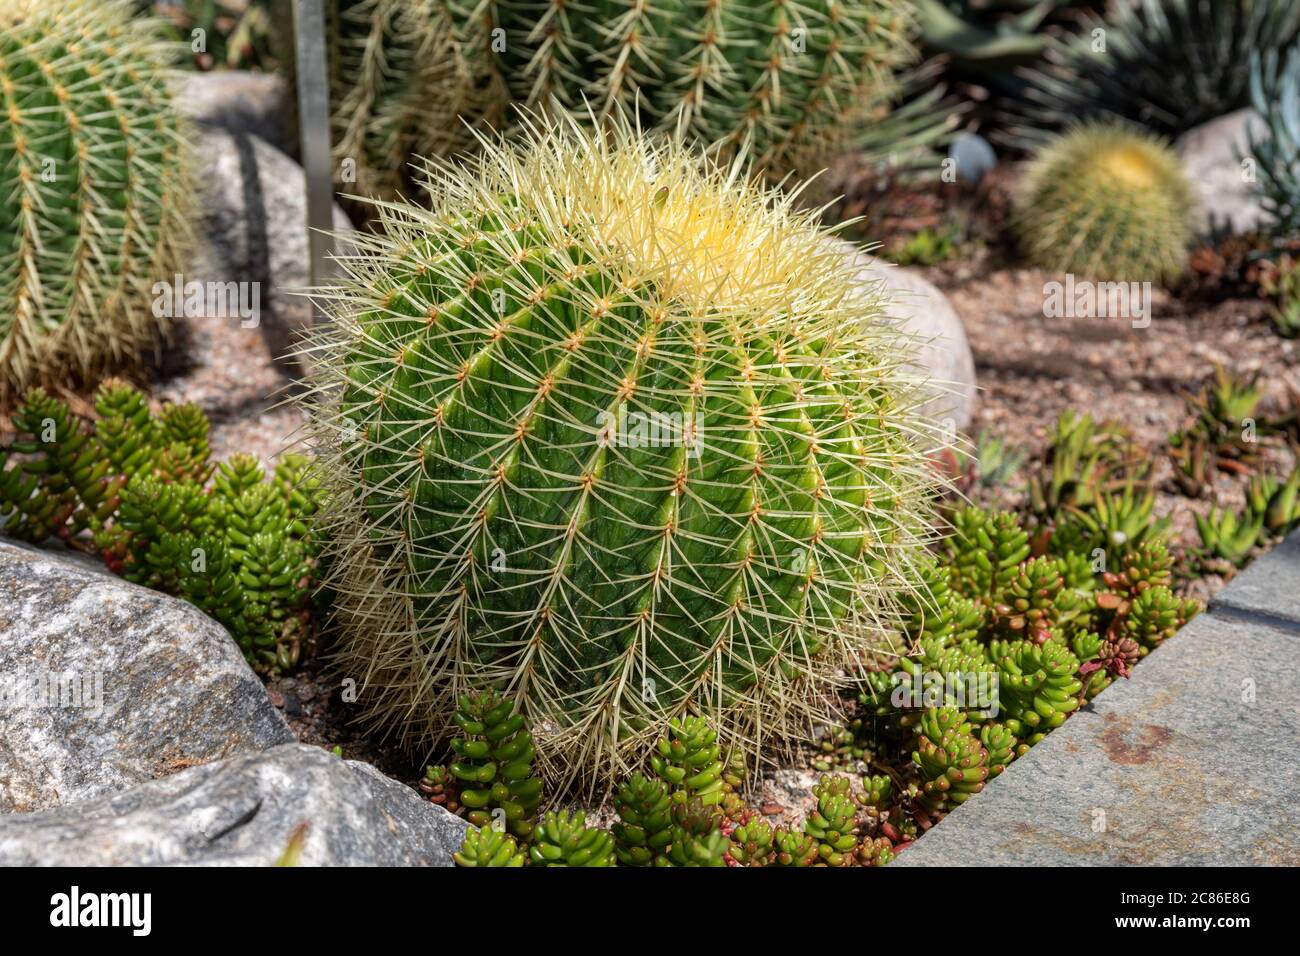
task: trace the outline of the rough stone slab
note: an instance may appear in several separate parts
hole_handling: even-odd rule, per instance
[[[1300,531],[1296,531],[1266,554],[1262,555],[1212,599],[1211,608],[1225,612],[1253,614],[1276,620],[1284,628],[1288,623],[1300,629]]]
[[[468,824],[364,763],[344,760],[318,747],[291,744],[190,769],[130,790],[73,806],[43,812],[0,816],[0,865],[181,865],[262,866],[274,864],[281,857],[293,831],[303,822],[308,824],[299,865],[451,866]]]
[[[193,765],[293,741],[294,736],[226,631],[191,605],[53,555],[0,542],[0,812],[40,810],[116,792]]]
[[[1300,807],[1295,798],[1300,779],[1297,745],[1300,737],[1300,635],[1253,621],[1206,612],[1137,666],[1131,681],[1118,681],[900,856],[893,866],[962,865],[1300,865]]]

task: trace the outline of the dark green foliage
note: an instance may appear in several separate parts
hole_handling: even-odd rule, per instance
[[[514,702],[489,691],[460,696],[454,720],[462,735],[452,739],[450,746],[457,758],[450,766],[451,773],[460,783],[459,803],[467,810],[467,820],[479,827],[492,825],[495,811],[501,812],[501,826],[524,842],[531,840],[536,822],[535,814],[541,795],[541,782],[533,773],[534,746],[523,714],[513,712]]]
[[[140,391],[120,382],[107,382],[98,390],[94,426],[77,420],[64,403],[32,389],[12,417],[18,436],[11,444],[0,483],[0,515],[6,515],[5,534],[34,542],[58,536],[74,547],[98,554],[111,569],[133,582],[186,599],[226,626],[255,667],[282,670],[297,664],[310,615],[315,546],[309,522],[322,497],[302,456],[284,455],[272,480],[266,480],[260,465],[250,456],[236,456],[213,471],[208,442],[208,421],[197,405],[166,406],[155,416]]]

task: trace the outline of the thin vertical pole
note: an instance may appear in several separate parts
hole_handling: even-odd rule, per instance
[[[329,232],[333,227],[332,213],[333,201],[330,113],[323,0],[294,0],[297,89],[301,155],[307,191],[307,224],[309,239],[311,284],[314,288],[322,285],[330,274],[329,256],[334,244]],[[316,320],[323,318],[318,305],[314,305]]]

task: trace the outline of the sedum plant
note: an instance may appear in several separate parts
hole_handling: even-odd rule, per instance
[[[1191,236],[1192,192],[1175,154],[1152,135],[1115,123],[1079,125],[1043,146],[1030,162],[1015,198],[1014,226],[1028,260],[1046,269],[1107,281],[1165,281],[1182,273]]]
[[[528,861],[527,851],[520,847],[513,836],[489,827],[475,828],[471,827],[466,833],[461,849],[452,856],[458,866],[469,868],[508,867],[524,867]]]
[[[450,746],[456,757],[448,769],[459,783],[458,803],[468,812],[464,815],[473,824],[480,827],[488,825],[499,812],[502,827],[523,841],[531,839],[535,826],[535,812],[541,797],[541,781],[533,774],[532,765],[535,750],[523,715],[514,711],[514,702],[489,691],[461,695],[454,720],[462,735],[452,739]],[[430,781],[436,785],[441,782],[436,776]]]
[[[612,837],[606,831],[587,827],[582,811],[561,811],[546,814],[537,826],[529,852],[532,865],[548,867],[608,867],[617,865]]]
[[[179,116],[173,107],[167,81],[168,54],[157,20],[132,18],[130,0],[0,0],[0,106],[5,118],[0,127],[0,404],[19,397],[30,386],[50,383],[69,375],[85,381],[113,366],[127,364],[161,332],[162,321],[150,306],[152,284],[177,272],[186,242],[193,194],[189,157]]]
[[[446,735],[456,694],[488,685],[508,690],[534,725],[542,770],[554,780],[608,781],[685,711],[710,717],[723,752],[749,751],[805,728],[823,710],[844,664],[881,640],[924,541],[935,476],[924,455],[918,391],[891,351],[904,345],[807,213],[795,210],[793,197],[739,181],[678,144],[641,138],[624,125],[595,135],[573,124],[537,125],[519,142],[456,165],[428,167],[432,210],[401,204],[380,209],[387,229],[346,265],[349,276],[326,297],[334,320],[312,346],[321,370],[310,411],[330,495],[327,515],[342,665],[368,677],[362,695],[371,718],[417,745]]]
[[[313,520],[322,493],[305,457],[285,454],[269,477],[255,458],[240,454],[214,467],[210,459],[207,418],[196,405],[167,405],[154,415],[138,389],[110,380],[97,391],[94,428],[74,418],[65,404],[39,389],[30,390],[11,418],[18,435],[0,461],[0,518],[6,535],[36,542],[55,537],[102,558],[111,570],[138,584],[184,598],[224,625],[255,667],[264,670],[287,669],[297,665],[309,630],[317,551]]]

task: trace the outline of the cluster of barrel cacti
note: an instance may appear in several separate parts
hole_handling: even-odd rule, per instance
[[[156,21],[132,18],[131,0],[0,0],[0,96],[5,120],[0,126],[0,381],[0,404],[18,398],[27,387],[72,379],[86,381],[109,368],[133,363],[142,347],[153,344],[165,321],[152,308],[154,282],[173,276],[186,245],[193,204],[193,182],[182,122],[172,105],[166,75],[169,56]]]
[[[708,713],[729,749],[805,732],[830,705],[842,663],[883,641],[899,590],[929,534],[934,473],[917,436],[928,433],[913,380],[890,356],[897,335],[809,214],[766,185],[744,183],[678,143],[646,141],[624,124],[597,135],[558,121],[458,168],[430,169],[434,209],[402,204],[383,208],[387,233],[372,239],[328,304],[334,318],[311,347],[319,382],[309,409],[331,499],[328,517],[342,667],[365,678],[359,700],[373,718],[415,745],[433,745],[449,731],[459,694],[489,686],[512,693],[536,728],[539,766],[551,782],[609,785],[685,710]]]
[[[508,699],[489,693],[462,697],[457,723],[468,730],[451,742],[452,754],[480,753],[479,763],[452,762],[450,772],[459,785],[461,812],[473,823],[455,860],[463,867],[572,866],[701,867],[746,866],[826,866],[883,865],[892,860],[896,849],[883,813],[892,791],[889,776],[867,776],[856,789],[849,777],[823,776],[813,790],[814,806],[799,830],[774,825],[746,805],[739,792],[744,783],[744,767],[735,759],[724,759],[717,734],[703,717],[675,719],[651,752],[649,773],[638,772],[620,783],[612,799],[617,818],[608,830],[589,826],[582,811],[551,811],[539,817],[519,813],[518,784],[526,778],[531,808],[536,806],[536,779],[515,755],[528,749],[525,744],[503,757],[492,752],[498,741],[528,741],[529,733]],[[516,787],[513,791],[496,768],[513,761]],[[424,786],[424,793],[445,806],[446,787]],[[440,768],[430,768],[425,780],[444,779]],[[486,814],[464,809],[467,803],[494,810]]]
[[[577,9],[545,8],[523,0],[433,2],[429,0],[329,0],[327,10],[335,158],[348,192],[391,198],[409,180],[404,171],[412,157],[449,156],[476,145],[471,131],[506,130],[526,112],[541,112],[600,123],[615,113],[635,117],[644,129],[683,134],[727,159],[742,152],[775,179],[795,170],[805,176],[817,172],[853,134],[858,123],[886,109],[897,88],[895,74],[914,59],[911,5],[895,0],[816,0],[800,4],[763,0],[737,5],[698,0],[653,4],[606,0]],[[280,0],[282,24],[288,25],[288,0]]]
[[[185,598],[226,626],[255,667],[270,670],[295,666],[309,632],[317,546],[309,523],[320,503],[320,491],[303,456],[284,455],[269,477],[256,459],[241,454],[214,465],[208,447],[208,419],[196,405],[167,405],[153,414],[144,396],[130,385],[110,380],[96,392],[94,424],[74,417],[66,404],[37,389],[29,391],[11,419],[18,437],[0,452],[0,519],[6,535],[37,542],[53,537],[100,556],[112,570],[133,582]]]

